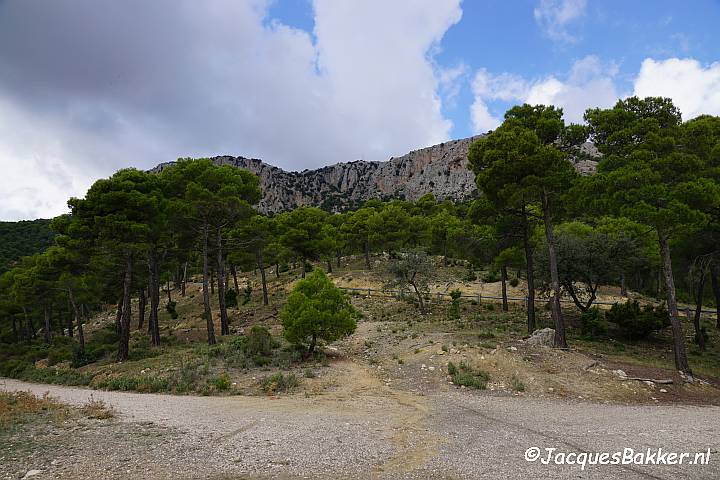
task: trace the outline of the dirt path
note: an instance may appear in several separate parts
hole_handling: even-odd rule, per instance
[[[15,458],[15,466],[43,471],[36,478],[486,478],[720,478],[720,407],[629,407],[542,400],[455,391],[419,396],[386,386],[359,364],[346,362],[347,381],[332,393],[314,396],[254,397],[197,397],[109,392],[27,383],[0,378],[0,390],[28,390],[39,394],[48,393],[64,402],[82,406],[91,395],[113,406],[121,414],[116,421],[86,425],[60,435],[48,432],[49,439],[38,437],[39,447],[26,459]],[[568,452],[614,452],[627,447],[640,451],[650,447],[662,447],[665,451],[693,452],[712,450],[709,465],[657,466],[589,466],[583,471],[577,466],[542,465],[524,460],[525,449],[534,446]],[[17,478],[19,471],[2,471],[13,462],[0,462],[0,478]]]

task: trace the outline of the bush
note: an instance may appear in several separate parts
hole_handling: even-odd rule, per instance
[[[347,296],[333,284],[321,269],[316,269],[304,279],[299,281],[294,288],[280,314],[284,330],[283,334],[287,340],[296,345],[307,346],[307,353],[312,354],[318,341],[330,342],[349,335],[355,331],[357,313],[350,303]]]
[[[447,367],[448,369],[448,374],[451,375],[453,384],[475,389],[486,389],[489,378],[489,374],[487,372],[480,370],[473,370],[470,366],[463,362],[456,366],[453,362],[449,362]]]
[[[238,306],[237,292],[233,289],[232,288],[228,288],[225,292],[225,299],[226,307],[230,308],[234,308]]]
[[[516,276],[509,281],[510,286],[515,287],[517,287],[519,284],[519,280]]]
[[[174,301],[168,301],[166,305],[166,310],[170,315],[172,319],[176,319],[178,318],[178,314],[176,310],[177,303]]]
[[[652,333],[661,330],[670,325],[668,313],[663,304],[655,308],[651,305],[647,305],[641,308],[638,302],[634,300],[630,300],[625,303],[614,304],[606,314],[606,319],[610,322],[615,323],[620,329],[623,336],[631,340],[637,340],[646,338]]]
[[[592,307],[587,311],[582,313],[580,318],[581,326],[581,331],[583,335],[592,338],[603,336],[607,334],[607,322],[598,307]]]
[[[523,382],[519,380],[520,379],[516,376],[514,374],[511,378],[511,386],[512,390],[517,392],[521,392],[525,391],[526,388]]]
[[[275,345],[271,334],[266,327],[259,325],[254,325],[250,330],[247,336],[247,340],[245,346],[245,352],[249,355],[253,356],[258,355],[263,355],[267,356],[272,354],[272,350]]]
[[[261,382],[261,388],[267,393],[275,393],[288,392],[296,388],[299,384],[297,377],[293,374],[284,375],[279,372],[264,378]]]
[[[210,380],[209,383],[211,385],[218,391],[225,391],[229,390],[232,384],[231,380],[228,374],[224,373]]]
[[[485,283],[494,283],[500,281],[500,277],[497,271],[492,270],[487,273],[483,275],[482,280]]]
[[[249,303],[252,299],[252,287],[250,283],[249,281],[243,291],[243,300],[242,304],[245,305]]]
[[[462,293],[460,290],[456,289],[450,292],[451,302],[450,314],[451,318],[456,319],[460,318],[460,301]]]

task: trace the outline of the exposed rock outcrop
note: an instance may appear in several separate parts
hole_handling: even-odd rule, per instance
[[[385,162],[371,161],[353,161],[300,172],[289,172],[255,159],[227,156],[219,156],[211,159],[218,165],[230,165],[248,170],[259,176],[263,196],[257,208],[264,213],[271,213],[289,210],[302,205],[318,206],[333,211],[341,211],[358,206],[370,199],[399,199],[416,200],[426,193],[431,193],[439,200],[466,200],[478,196],[474,175],[467,166],[467,155],[469,146],[478,136],[446,142],[414,151],[400,157],[394,157]],[[576,167],[582,174],[594,171],[591,144],[587,154],[575,160]],[[175,162],[168,162],[159,165],[150,171],[158,172]]]

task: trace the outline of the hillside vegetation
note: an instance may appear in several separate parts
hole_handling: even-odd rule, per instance
[[[0,273],[7,271],[23,256],[28,256],[43,252],[52,244],[55,233],[51,230],[50,225],[51,220],[43,219],[37,219],[39,220],[11,222],[0,222]]]
[[[106,389],[211,394],[240,393],[323,392],[341,387],[347,376],[379,375],[387,385],[434,389],[492,389],[516,394],[573,396],[609,400],[716,402],[720,321],[720,118],[705,116],[686,122],[668,99],[632,97],[607,110],[587,110],[588,125],[566,125],[558,108],[524,105],[510,109],[501,127],[469,145],[468,160],[483,198],[467,202],[438,201],[429,193],[416,200],[371,200],[341,215],[306,206],[270,216],[256,212],[261,195],[259,178],[248,171],[202,159],[183,159],[155,174],[127,168],[95,183],[83,198],[69,199],[71,213],[54,219],[55,243],[43,253],[25,257],[0,277],[0,374],[45,382],[89,385]],[[595,175],[580,177],[570,160],[590,138],[603,155]]]

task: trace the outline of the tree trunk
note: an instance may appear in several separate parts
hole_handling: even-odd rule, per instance
[[[507,293],[507,268],[504,264],[501,267],[501,276],[502,298],[502,310],[506,312],[509,310],[508,304]]]
[[[75,300],[72,289],[68,290],[68,294],[73,311],[73,315],[78,326],[78,338],[81,352],[85,353],[84,352],[85,346],[84,336],[84,332],[82,326],[82,320],[80,311],[76,301]]]
[[[331,258],[327,258],[327,260],[326,260],[328,272],[326,273],[332,273],[333,271],[332,263]]]
[[[534,275],[533,252],[532,246],[530,242],[530,234],[527,213],[524,205],[522,209],[523,221],[523,244],[526,258],[527,280],[527,288],[528,292],[527,305],[527,321],[528,333],[532,333],[536,329],[535,316],[535,298]]]
[[[276,262],[275,265],[275,274],[277,279],[281,278],[280,277],[279,266],[279,262]]]
[[[17,323],[15,315],[11,315],[12,323],[12,325],[13,339],[16,344],[19,340],[18,334]]]
[[[186,292],[187,274],[187,262],[184,262],[183,272],[181,286],[181,296],[184,297],[186,296]]]
[[[720,267],[720,263],[714,261],[711,267],[710,273],[711,277],[711,284],[715,299],[716,313],[716,328],[720,329]]]
[[[340,250],[337,250],[336,253],[336,262],[337,268],[340,268],[341,266],[341,254]]]
[[[131,313],[131,299],[132,277],[132,255],[129,253],[125,253],[125,270],[123,282],[123,306],[121,320],[119,345],[117,357],[118,362],[127,361],[129,354],[129,344]]]
[[[212,345],[216,343],[211,309],[210,305],[209,280],[208,244],[208,226],[206,225],[203,231],[203,247],[202,251],[203,259],[203,287],[202,285],[203,294],[204,314],[207,324],[208,344]]]
[[[261,250],[257,249],[256,252],[256,260],[258,268],[260,272],[262,285],[263,295],[263,304],[268,305],[269,303],[267,286],[263,255]]]
[[[51,341],[50,318],[50,313],[47,305],[43,305],[44,323],[44,342],[48,345]]]
[[[425,314],[425,305],[421,293],[414,282],[410,282],[411,286],[412,285],[418,299],[419,305],[420,310],[421,314]]]
[[[552,317],[554,322],[555,330],[554,347],[566,349],[568,348],[566,337],[564,321],[560,306],[560,286],[558,270],[557,257],[554,242],[554,236],[549,200],[546,192],[542,199],[543,215],[548,253],[551,278],[551,286],[553,293],[553,298],[551,299]]]
[[[667,300],[667,304],[673,335],[673,347],[675,363],[676,368],[687,375],[692,376],[687,356],[684,335],[678,312],[672,267],[668,234],[662,230],[658,230],[658,235],[663,273]]]
[[[166,284],[167,292],[168,302],[172,302],[171,291],[170,279],[168,279]]]
[[[229,323],[225,299],[225,278],[223,253],[222,238],[222,233],[221,228],[217,228],[216,235],[217,261],[218,300],[219,309],[220,311],[221,335],[229,335]]]
[[[123,313],[123,297],[121,296],[118,301],[117,304],[117,308],[116,312],[115,323],[116,332],[119,336],[120,335],[121,329],[121,321]]]
[[[234,285],[236,293],[239,294],[239,285],[237,275],[237,271],[235,265],[232,263],[230,263],[230,271],[233,278]]]
[[[85,343],[83,321],[82,322],[83,317],[86,321],[89,321],[89,310],[85,304],[81,304],[81,314],[80,318],[78,322],[78,338],[80,346],[81,351],[84,355],[85,349]]]
[[[73,315],[72,317],[71,308],[71,303],[69,299],[68,297],[68,305],[67,303],[68,311],[67,322],[68,336],[73,339],[74,334]]]
[[[301,278],[303,278],[303,280],[306,276],[306,262],[304,257],[302,258],[301,259]]]
[[[140,289],[139,294],[138,318],[138,330],[142,330],[144,323],[145,319],[146,303],[147,302],[146,297],[146,292],[144,287]]]
[[[622,273],[620,279],[620,292],[622,297],[627,297],[627,291],[626,278],[624,273]]]
[[[696,293],[696,306],[693,319],[693,323],[695,332],[695,340],[701,351],[705,351],[705,337],[702,331],[701,322],[701,318],[703,302],[706,271],[704,267],[700,271],[700,277],[698,281]]]
[[[369,270],[371,268],[370,259],[370,254],[369,241],[365,241],[364,248],[364,253],[366,266]]]
[[[149,293],[150,307],[148,326],[148,332],[151,337],[151,342],[153,346],[160,346],[159,321],[160,287],[159,263],[156,252],[152,252],[148,257],[149,281],[148,289]]]
[[[317,342],[317,334],[313,332],[312,336],[308,351],[308,357],[312,356],[314,352]]]

